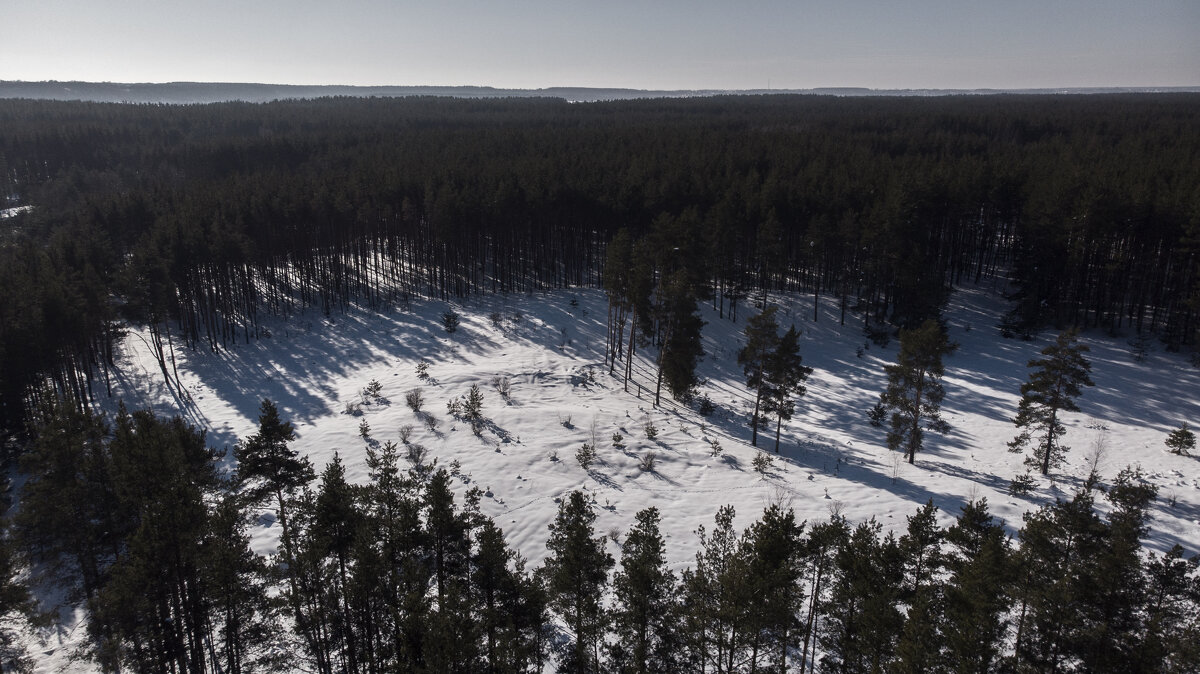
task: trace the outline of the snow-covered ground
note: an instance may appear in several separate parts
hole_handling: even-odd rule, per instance
[[[678,568],[691,564],[697,547],[695,528],[710,524],[719,505],[734,504],[743,528],[770,502],[783,501],[802,519],[821,520],[837,510],[854,522],[874,517],[888,528],[901,529],[918,505],[932,499],[947,525],[969,498],[986,497],[994,514],[1019,529],[1022,514],[1075,490],[1095,459],[1105,480],[1128,465],[1138,465],[1159,489],[1147,546],[1160,552],[1180,543],[1191,555],[1200,550],[1200,459],[1169,454],[1162,441],[1182,422],[1200,426],[1200,369],[1154,345],[1143,362],[1135,362],[1125,338],[1085,332],[1095,384],[1078,400],[1082,412],[1067,415],[1068,463],[1024,497],[1007,494],[1010,478],[1024,471],[1023,456],[1007,452],[1020,385],[1027,378],[1026,362],[1054,338],[1050,333],[1030,342],[1000,339],[995,324],[1004,307],[996,292],[980,288],[957,291],[947,313],[951,338],[961,346],[946,362],[944,414],[954,429],[945,437],[931,433],[912,467],[885,448],[884,429],[870,427],[865,416],[884,386],[883,366],[895,360],[897,344],[864,347],[860,317],[849,314],[843,327],[835,302],[822,297],[818,321],[813,321],[813,297],[778,297],[781,324],[802,328],[801,354],[814,371],[792,421],[785,424],[775,468],[764,478],[753,470],[748,419],[753,400],[736,363],[746,312],[736,325],[704,305],[706,355],[699,370],[716,411],[707,418],[671,402],[653,407],[653,366],[643,353],[635,369],[646,390],[632,384],[629,391],[604,367],[605,297],[599,290],[482,297],[454,307],[463,319],[456,334],[443,332],[440,316],[451,304],[425,300],[384,313],[362,310],[327,317],[316,311],[269,324],[271,337],[218,352],[177,350],[183,394],[167,388],[145,342],[134,333],[126,339],[115,387],[130,408],[151,407],[160,414],[178,414],[207,431],[210,445],[226,448],[255,431],[260,398],[269,397],[298,430],[295,446],[320,469],[338,452],[351,480],[366,480],[365,447],[358,425],[365,418],[376,441],[399,440],[401,427],[412,426],[410,441],[424,444],[443,466],[461,463],[460,491],[477,485],[487,492],[481,507],[505,531],[510,545],[537,565],[560,497],[577,488],[595,494],[598,532],[625,531],[639,509],[658,506],[672,564]],[[481,437],[447,415],[446,401],[466,394],[473,383],[485,391],[484,415],[489,421]],[[405,391],[422,388],[426,409],[442,422],[431,432],[404,403]],[[252,532],[255,551],[274,551],[280,531],[267,516]],[[372,379],[380,382],[387,402],[362,405],[362,417],[345,413]],[[595,426],[600,458],[587,472],[573,458]],[[503,400],[489,382],[497,375],[511,380],[510,400]],[[657,458],[653,472],[639,470],[639,459],[652,450]],[[773,448],[773,425],[758,441],[766,452]],[[427,360],[430,381],[419,380],[416,365]],[[642,430],[648,419],[660,430],[653,441]],[[613,448],[613,433],[624,435],[626,448]],[[709,441],[716,440],[724,451],[714,457]],[[619,545],[610,541],[610,552],[619,559]],[[488,317],[500,313],[499,327]]]

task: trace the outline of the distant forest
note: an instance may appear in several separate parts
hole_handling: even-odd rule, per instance
[[[1012,310],[995,321],[1006,336],[1027,337],[1044,328],[1085,327],[1160,338],[1169,349],[1195,349],[1200,332],[1200,93],[1069,96],[872,97],[744,96],[577,103],[556,99],[349,98],[176,106],[0,100],[0,208],[33,207],[0,221],[0,415],[5,429],[18,434],[35,405],[54,395],[84,401],[104,393],[123,320],[148,325],[165,374],[174,348],[218,348],[259,335],[262,319],[311,308],[334,313],[353,303],[383,308],[416,296],[455,299],[478,293],[603,284],[607,244],[625,229],[659,271],[684,266],[702,298],[732,313],[740,301],[766,289],[804,292],[841,307],[843,320],[857,320],[876,336],[935,317],[954,285],[991,280],[1012,298]]]

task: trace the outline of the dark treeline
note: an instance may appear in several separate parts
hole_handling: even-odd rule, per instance
[[[477,293],[600,283],[607,243],[620,228],[653,245],[663,274],[680,265],[723,312],[755,290],[797,290],[830,297],[876,332],[914,325],[936,313],[953,285],[995,276],[1014,294],[1014,311],[996,319],[1009,334],[1027,334],[1044,326],[1095,326],[1158,335],[1172,348],[1196,344],[1200,217],[1200,95],[1140,95],[889,98],[758,96],[570,104],[559,99],[351,99],[174,106],[0,100],[0,201],[35,208],[4,221],[0,267],[0,411],[5,427],[17,430],[47,380],[56,393],[85,400],[103,392],[121,319],[148,324],[164,375],[170,378],[176,335],[189,347],[217,348],[259,335],[261,317],[315,307],[330,313],[354,301],[382,307],[414,295],[448,298]]]
[[[22,559],[34,560],[42,581],[69,587],[88,611],[86,655],[107,671],[235,674],[267,671],[374,672],[752,672],[895,673],[1036,672],[1195,672],[1200,666],[1200,569],[1178,546],[1160,556],[1141,549],[1155,490],[1129,469],[1104,486],[1091,476],[1074,496],[1029,513],[1014,540],[981,499],[964,504],[951,527],[942,527],[932,502],[915,511],[901,534],[885,533],[874,519],[856,524],[834,513],[826,522],[800,522],[785,505],[772,504],[742,531],[730,506],[718,510],[712,528],[700,527],[694,563],[674,569],[656,508],[643,509],[625,534],[597,535],[594,499],[579,491],[564,495],[549,530],[544,563],[530,569],[480,507],[477,488],[456,502],[457,469],[438,469],[418,445],[388,443],[368,450],[368,481],[351,485],[338,458],[318,472],[288,446],[295,432],[265,400],[257,433],[236,446],[237,472],[225,476],[201,432],[180,421],[122,409],[111,424],[66,402],[40,408],[36,438],[23,462],[29,476],[12,538]],[[268,504],[283,532],[275,556],[265,559],[249,550],[248,526]],[[12,576],[0,583],[0,609],[11,610]],[[609,539],[620,544],[619,560],[608,553]]]

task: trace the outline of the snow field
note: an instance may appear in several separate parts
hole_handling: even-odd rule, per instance
[[[969,499],[986,497],[993,513],[1018,529],[1022,514],[1078,488],[1094,463],[1105,480],[1128,465],[1138,465],[1159,491],[1147,546],[1161,552],[1178,543],[1193,555],[1200,546],[1200,459],[1168,454],[1162,440],[1182,422],[1200,426],[1200,372],[1182,356],[1153,349],[1143,363],[1135,362],[1125,339],[1085,332],[1094,383],[1078,401],[1082,412],[1066,415],[1068,463],[1024,497],[1007,494],[1009,479],[1024,471],[1023,456],[1007,452],[1026,362],[1054,338],[1049,332],[1030,342],[1000,339],[995,325],[1004,305],[993,290],[969,287],[954,294],[946,317],[958,351],[946,359],[944,415],[953,428],[946,436],[930,433],[913,467],[885,448],[884,430],[868,425],[865,413],[884,386],[883,365],[893,362],[898,344],[865,344],[858,315],[849,314],[843,327],[835,300],[823,297],[814,323],[812,296],[779,296],[781,329],[793,321],[802,331],[801,351],[805,364],[815,368],[792,421],[785,423],[773,469],[763,477],[750,466],[755,453],[774,448],[774,424],[760,432],[759,450],[749,446],[752,400],[736,361],[748,310],[734,324],[703,304],[706,355],[698,370],[716,410],[707,417],[667,399],[653,407],[653,349],[638,352],[629,391],[604,367],[605,299],[601,290],[567,290],[535,295],[484,296],[459,305],[425,299],[388,312],[356,310],[327,317],[312,311],[268,324],[272,337],[218,352],[177,350],[183,391],[170,390],[141,339],[126,339],[117,392],[130,408],[151,407],[160,414],[178,414],[207,431],[210,445],[227,448],[255,431],[260,398],[271,398],[300,435],[293,446],[309,457],[318,471],[338,452],[352,481],[367,481],[366,446],[358,425],[366,419],[372,442],[399,441],[402,426],[444,467],[459,462],[458,493],[476,485],[486,492],[480,507],[504,530],[510,545],[536,565],[545,555],[544,542],[560,498],[574,489],[587,489],[598,508],[597,533],[614,535],[608,550],[619,559],[619,542],[639,509],[658,506],[673,567],[691,565],[697,548],[695,528],[710,525],[719,505],[734,504],[741,528],[751,523],[769,502],[782,502],[795,509],[799,519],[823,520],[836,510],[854,522],[874,517],[888,529],[902,529],[917,506],[932,498],[946,526]],[[473,383],[485,393],[481,435],[447,415],[446,401],[466,394]],[[279,527],[268,509],[251,532],[255,551],[270,555],[278,544]],[[440,422],[432,431],[405,404],[405,393],[419,387],[425,399],[423,410]],[[590,439],[594,422],[598,459],[586,472],[575,460],[575,452]],[[452,307],[462,315],[456,333],[443,331],[440,314]],[[381,382],[383,402],[365,401],[360,392],[373,380]],[[508,377],[512,387],[506,401],[490,384],[494,377]],[[638,462],[649,451],[656,453],[653,471],[643,471]],[[651,441],[642,428],[649,419],[660,431]],[[418,378],[417,363],[427,360],[429,380]],[[361,416],[346,413],[347,403],[360,405]],[[622,434],[625,448],[614,448],[612,434]],[[500,312],[498,327],[488,316]],[[713,439],[723,451],[712,455]]]

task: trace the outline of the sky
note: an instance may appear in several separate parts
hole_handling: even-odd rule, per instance
[[[1200,85],[1200,0],[725,0],[509,0],[505,2],[468,2],[461,0],[237,0],[0,0],[0,80],[148,82],[184,81],[370,85],[475,85],[530,89],[557,86],[620,87],[644,89],[973,88],[1146,87]]]

